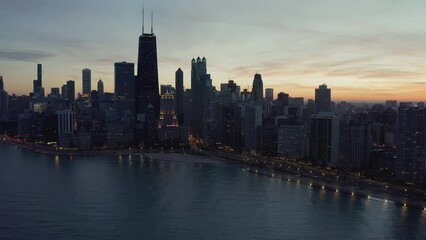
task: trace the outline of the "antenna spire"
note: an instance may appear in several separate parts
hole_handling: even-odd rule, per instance
[[[144,5],[143,3],[142,12],[142,36],[144,33]]]
[[[153,11],[151,11],[151,34],[153,34]]]

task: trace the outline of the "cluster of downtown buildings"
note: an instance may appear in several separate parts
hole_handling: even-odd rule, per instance
[[[392,180],[424,187],[426,182],[426,109],[422,103],[399,103],[387,100],[385,104],[357,105],[346,102],[335,103],[331,101],[331,89],[324,84],[315,89],[315,100],[310,99],[306,101],[301,97],[290,97],[288,93],[281,92],[275,95],[272,88],[264,89],[261,75],[255,73],[251,90],[243,89],[232,80],[221,84],[219,89],[212,85],[211,75],[207,72],[207,59],[199,57],[191,61],[191,89],[184,89],[184,72],[178,68],[175,77],[175,86],[163,85],[159,88],[158,75],[156,37],[153,31],[140,35],[136,76],[134,63],[118,62],[114,64],[115,74],[114,94],[105,92],[102,80],[97,81],[97,90],[92,90],[91,69],[82,69],[82,93],[75,99],[75,81],[69,80],[60,88],[52,88],[49,94],[45,94],[42,82],[42,64],[37,64],[37,79],[33,81],[33,92],[28,96],[9,95],[4,89],[3,80],[0,76],[0,129],[1,133],[40,143],[49,144],[59,148],[87,150],[141,148],[187,148],[190,140],[205,149],[216,151],[245,152],[257,155],[309,162],[323,167],[336,167],[347,172],[359,172],[385,180]]]

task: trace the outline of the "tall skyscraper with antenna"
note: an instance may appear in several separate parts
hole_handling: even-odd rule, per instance
[[[151,145],[157,141],[157,124],[159,116],[160,106],[159,84],[158,79],[157,49],[156,42],[156,37],[153,30],[153,14],[151,11],[151,33],[144,33],[144,11],[143,9],[142,16],[142,33],[139,39],[139,46],[136,81],[135,86],[136,91],[135,94],[135,104],[136,108],[135,111],[137,119],[140,124],[140,131],[136,133],[136,139],[139,144]]]

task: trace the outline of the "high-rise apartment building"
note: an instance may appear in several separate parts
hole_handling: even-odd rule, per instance
[[[254,77],[253,84],[251,100],[256,104],[261,104],[263,101],[263,83],[262,79],[261,74],[256,73]]]
[[[331,112],[331,89],[327,88],[327,84],[323,84],[318,87],[320,88],[315,89],[315,113],[326,112]]]
[[[425,107],[410,104],[400,103],[398,110],[398,125],[397,148],[397,158],[395,168],[395,176],[397,180],[410,184],[422,185],[426,184],[425,178],[426,154],[426,111]]]
[[[42,86],[42,64],[37,64],[37,79],[33,81],[33,93],[35,97],[43,97],[44,95],[44,90]]]
[[[338,117],[330,113],[321,112],[323,113],[317,114],[312,116],[311,119],[310,154],[310,158],[311,162],[317,165],[326,166],[336,166],[338,162],[339,152],[339,117]]]
[[[272,102],[274,98],[273,96],[274,92],[274,89],[272,88],[266,88],[265,91],[265,100],[268,102]]]
[[[104,94],[104,85],[102,80],[100,78],[97,84],[97,87],[98,95],[101,96]]]
[[[69,80],[68,82],[67,80],[66,89],[66,99],[70,101],[74,101],[75,99],[75,82],[73,80]]]
[[[87,68],[86,68],[82,70],[82,93],[85,94],[90,95],[91,91],[91,70]]]
[[[4,85],[3,78],[4,77],[0,76],[0,120],[2,116],[2,115],[7,114],[9,111],[8,98],[8,94],[4,89]]]
[[[130,99],[134,99],[135,93],[135,86],[134,67],[134,63],[131,63],[123,61],[124,62],[116,62],[114,65],[114,84],[115,82],[114,88],[115,86],[114,92],[116,97],[119,98]]]
[[[176,71],[175,75],[175,79],[176,99],[176,106],[177,114],[179,125],[183,125],[185,121],[184,116],[184,74],[183,72],[180,68]]]
[[[191,125],[193,134],[201,138],[206,142],[212,139],[210,135],[214,129],[213,120],[214,122],[214,88],[212,84],[212,80],[209,73],[207,75],[207,63],[206,58],[202,57],[202,60],[199,56],[196,60],[192,58],[191,65],[191,82],[192,104],[192,110],[193,114],[192,121]]]

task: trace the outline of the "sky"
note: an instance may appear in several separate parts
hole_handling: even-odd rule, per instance
[[[70,0],[0,0],[0,74],[9,93],[27,94],[32,91],[32,80],[36,78],[36,63],[43,63],[43,85],[47,94],[51,87],[60,87],[68,80],[76,80],[76,91],[81,92],[82,68],[92,69],[92,89],[96,88],[97,79],[102,79],[105,85],[105,91],[114,92],[114,62],[126,61],[137,63],[138,38],[141,33],[142,5],[145,5],[145,32],[150,31],[150,11],[154,11],[154,31],[157,37],[157,46],[160,84],[174,84],[175,71],[180,68],[184,71],[185,87],[190,89],[190,63],[192,58],[206,56],[208,70],[217,88],[231,78],[242,88],[251,88],[255,72],[262,74],[264,88],[274,88],[274,95],[284,91],[294,97],[314,98],[314,88],[325,82],[332,90],[332,99],[336,101],[380,101],[391,99],[402,101],[425,101],[426,94],[426,0],[228,0],[145,0],[143,4],[141,0]]]

